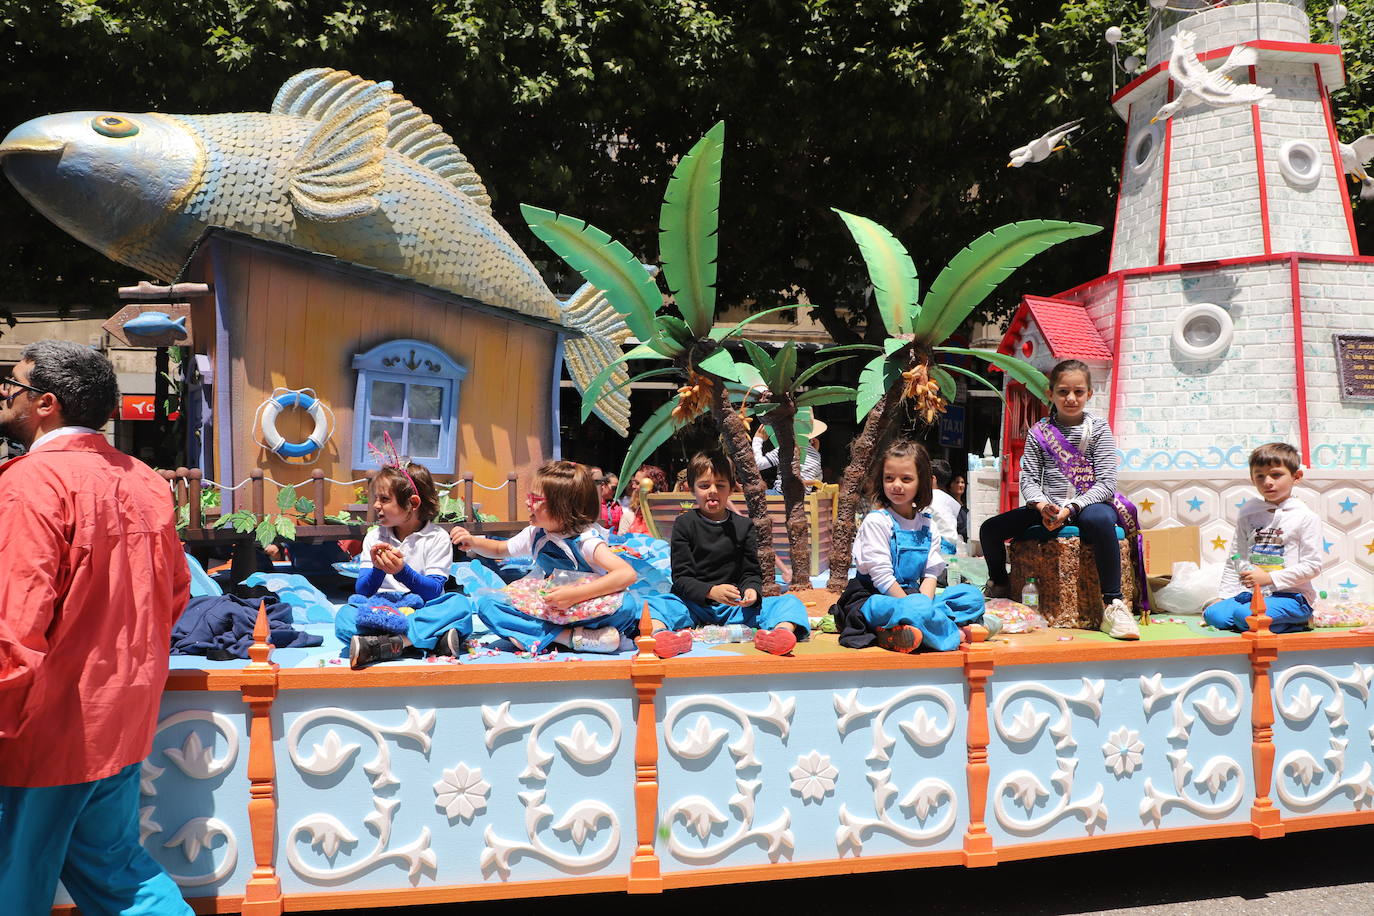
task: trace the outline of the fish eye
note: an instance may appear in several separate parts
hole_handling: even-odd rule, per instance
[[[113,138],[126,138],[136,135],[139,131],[138,125],[128,119],[115,115],[101,115],[92,119],[91,126],[98,134]]]

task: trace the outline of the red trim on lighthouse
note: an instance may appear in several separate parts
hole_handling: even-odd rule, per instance
[[[1173,118],[1169,117],[1165,122],[1163,160],[1163,172],[1157,260],[1157,265],[1165,264],[1165,254],[1167,231],[1167,221],[1169,185],[1169,176],[1171,161],[1171,146]],[[1173,101],[1174,91],[1174,83],[1170,79],[1166,101]]]
[[[1123,145],[1122,160],[1118,185],[1118,196],[1115,204],[1113,230],[1113,237],[1109,260],[1109,269],[1117,260],[1116,254],[1117,250],[1116,246],[1120,228],[1119,221],[1120,217],[1121,201],[1123,194],[1128,151],[1130,146],[1130,118],[1134,105],[1128,107],[1126,118],[1126,123],[1128,128],[1126,141]]]
[[[1258,185],[1260,213],[1262,224],[1263,251],[1267,255],[1273,253],[1266,178],[1259,105],[1255,103],[1252,107],[1252,118]],[[1256,67],[1252,66],[1248,68],[1251,84],[1256,84]]]
[[[1111,384],[1109,399],[1109,425],[1115,430],[1115,420],[1118,410],[1118,400],[1120,388],[1119,382],[1124,362],[1121,347],[1123,328],[1125,277],[1119,275],[1116,279],[1116,288],[1115,317],[1113,331]]]
[[[1296,397],[1302,462],[1311,468],[1311,453],[1309,427],[1307,409],[1307,388],[1305,374],[1305,360],[1303,342],[1303,330],[1301,310],[1301,289],[1299,259],[1298,254],[1291,254],[1289,258],[1290,266],[1290,282],[1294,343],[1293,349],[1294,355]]]
[[[1336,179],[1339,189],[1350,237],[1351,253],[1358,255],[1359,251],[1345,174],[1340,155],[1337,136],[1335,130],[1329,96],[1322,79],[1321,70],[1319,64],[1314,64],[1314,70],[1322,102],[1325,121],[1334,164]]]

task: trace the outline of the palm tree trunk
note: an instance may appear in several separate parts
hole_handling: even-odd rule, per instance
[[[785,508],[787,532],[791,557],[791,571],[790,588],[795,591],[810,588],[811,568],[810,558],[811,534],[806,515],[804,483],[801,478],[800,457],[794,424],[796,409],[793,405],[790,410],[783,408],[773,412],[770,418],[778,440],[778,475]]]
[[[748,513],[756,529],[759,560],[765,597],[777,595],[781,592],[776,580],[776,558],[773,546],[771,517],[768,512],[766,489],[754,458],[750,432],[739,415],[730,404],[724,383],[717,382],[712,385],[711,414],[727,442],[736,466],[736,475],[744,496]]]
[[[860,491],[873,460],[876,447],[885,437],[897,415],[897,409],[901,402],[900,393],[903,383],[900,378],[888,390],[869,413],[861,432],[850,445],[850,461],[843,474],[838,496],[837,517],[833,529],[830,556],[830,571],[826,589],[837,594],[842,593],[847,583],[857,525],[856,516]]]

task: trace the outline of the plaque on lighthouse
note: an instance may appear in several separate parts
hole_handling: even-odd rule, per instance
[[[1335,347],[1341,397],[1342,401],[1374,402],[1374,336],[1362,335],[1334,334],[1333,338]]]

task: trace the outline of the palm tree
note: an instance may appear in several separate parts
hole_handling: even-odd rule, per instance
[[[832,348],[822,353],[871,351],[877,353],[861,373],[856,402],[857,416],[865,425],[851,445],[851,457],[841,482],[837,519],[831,548],[829,590],[839,592],[845,587],[851,560],[859,489],[871,465],[876,448],[893,430],[902,408],[909,405],[923,422],[931,424],[956,394],[954,372],[1001,393],[996,386],[963,367],[936,362],[941,355],[977,356],[1002,370],[1042,400],[1048,397],[1048,379],[1024,360],[993,351],[941,346],[1004,278],[1035,255],[1060,242],[1097,233],[1101,227],[1080,223],[1034,220],[1011,223],[984,234],[956,255],[938,276],[918,306],[919,286],[913,260],[903,245],[884,227],[866,218],[836,210],[856,240],[868,270],[883,325],[889,337],[882,346],[860,345]]]

